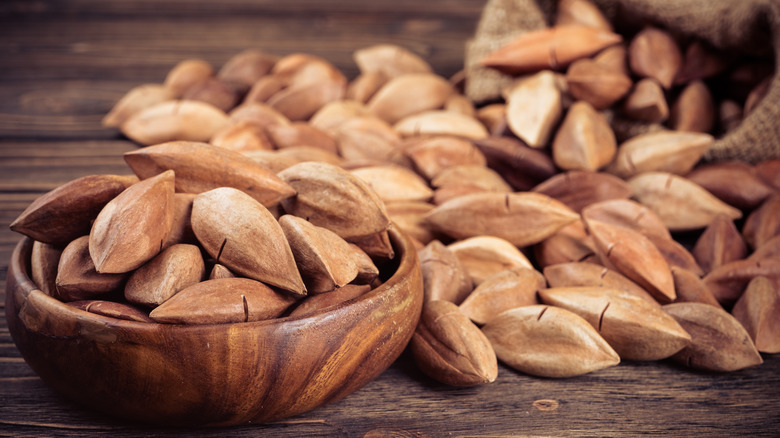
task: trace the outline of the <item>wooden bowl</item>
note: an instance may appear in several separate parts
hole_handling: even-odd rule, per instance
[[[246,323],[202,325],[175,325],[126,321],[97,315],[71,307],[43,293],[30,279],[29,270],[32,241],[25,237],[14,249],[7,276],[6,315],[11,335],[26,362],[49,385],[70,399],[111,415],[135,421],[178,426],[230,425],[270,421],[298,414],[344,397],[375,378],[395,361],[410,340],[420,315],[422,304],[422,277],[414,246],[404,235],[390,230],[397,262],[387,270],[389,278],[380,286],[355,300],[312,315]]]

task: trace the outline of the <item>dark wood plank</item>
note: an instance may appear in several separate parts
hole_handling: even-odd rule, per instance
[[[114,0],[109,2],[92,0],[40,0],[33,3],[25,0],[5,0],[0,7],[0,13],[10,16],[29,15],[44,15],[119,16],[198,16],[217,17],[225,15],[267,14],[271,15],[290,14],[333,15],[357,12],[368,15],[395,16],[426,16],[479,15],[484,4],[485,0],[441,0],[429,1],[407,0],[384,1],[340,0],[323,2],[319,0],[287,0],[283,2],[270,0],[224,0],[219,2],[184,0]]]
[[[535,436],[631,436],[650,433],[684,436],[703,434],[707,436],[773,436],[780,417],[775,405],[780,363],[776,358],[757,368],[726,375],[702,374],[680,369],[668,364],[626,364],[586,376],[571,379],[553,380],[524,376],[502,366],[496,383],[476,388],[450,388],[435,384],[416,371],[408,356],[403,356],[400,360],[373,382],[342,400],[298,416],[270,424],[198,431],[199,435],[224,434],[239,436],[270,434],[277,436],[361,436],[374,429],[399,429],[428,436],[501,436],[512,435]],[[182,430],[146,429],[139,425],[107,418],[81,408],[61,398],[35,378],[6,379],[0,387],[0,399],[8,401],[0,416],[0,426],[22,426],[30,433],[55,432],[62,437],[87,432],[96,436],[133,436],[141,430],[157,435],[188,433]],[[557,408],[543,411],[534,403],[540,400],[556,402]]]
[[[247,48],[254,48],[282,55],[301,51],[325,57],[351,77],[358,71],[350,56],[355,49],[378,43],[398,43],[423,56],[441,69],[441,74],[450,74],[462,67],[464,41],[473,31],[476,17],[442,18],[381,18],[365,14],[333,18],[284,16],[238,16],[221,19],[194,17],[174,22],[161,18],[142,20],[119,18],[103,21],[95,21],[83,18],[38,18],[4,23],[0,51],[5,57],[0,77],[5,80],[66,78],[70,79],[101,79],[107,76],[117,79],[161,81],[168,69],[184,57],[200,57],[220,67],[229,56]]]
[[[281,55],[299,52],[311,53],[329,60],[352,79],[358,71],[351,54],[357,49],[379,43],[399,44],[423,56],[444,76],[450,76],[462,68],[464,43],[473,33],[483,1],[473,0],[464,2],[439,0],[430,2],[403,1],[399,3],[350,1],[330,2],[303,1],[287,2],[257,2],[234,0],[230,2],[134,1],[107,2],[81,0],[76,2],[42,1],[31,4],[16,1],[4,2],[0,14],[0,137],[51,138],[116,138],[116,131],[102,128],[99,123],[101,118],[122,95],[133,86],[148,82],[160,82],[176,63],[187,58],[202,58],[219,67],[231,56],[247,48],[253,48]]]
[[[0,203],[13,202],[17,208],[20,202],[24,202],[26,198],[19,198],[19,193],[32,192],[43,193],[78,177],[98,173],[133,174],[122,158],[123,153],[138,148],[135,144],[125,140],[113,141],[90,140],[61,142],[43,142],[20,140],[16,141],[0,141],[0,174],[4,175],[0,183],[0,195],[6,192],[11,195],[0,197]]]

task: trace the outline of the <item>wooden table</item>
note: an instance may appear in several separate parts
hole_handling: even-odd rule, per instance
[[[293,1],[77,0],[6,0],[0,4],[0,279],[3,285],[12,248],[20,240],[7,226],[37,196],[75,177],[98,173],[128,173],[120,154],[136,147],[113,130],[100,127],[100,119],[119,97],[137,83],[160,82],[175,63],[187,57],[201,57],[218,66],[234,53],[252,47],[280,54],[307,52],[328,58],[352,78],[357,71],[350,54],[358,48],[381,42],[398,43],[426,57],[441,75],[450,76],[462,67],[464,41],[473,33],[484,0]],[[559,380],[528,377],[501,365],[497,382],[476,388],[458,389],[440,385],[419,373],[407,353],[376,380],[344,399],[305,414],[271,424],[200,430],[163,429],[106,418],[63,399],[46,386],[23,361],[11,340],[4,316],[0,319],[0,436],[129,436],[150,435],[257,436],[336,436],[361,437],[372,431],[380,436],[619,436],[662,433],[671,436],[774,436],[780,426],[780,356],[766,356],[764,365],[731,374],[712,374],[689,371],[668,363],[627,363],[582,377]]]

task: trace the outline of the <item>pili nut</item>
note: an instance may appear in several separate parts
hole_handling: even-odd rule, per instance
[[[357,116],[342,123],[336,128],[332,129],[333,136],[337,142],[338,154],[346,160],[377,160],[386,164],[408,165],[409,160],[396,145],[401,139],[400,135],[386,122],[374,116]]]
[[[348,242],[352,243],[363,251],[371,258],[385,261],[393,259],[395,256],[395,250],[389,236],[388,229],[365,236],[350,238],[345,238]]]
[[[181,324],[218,324],[260,321],[279,317],[295,302],[295,298],[289,294],[278,292],[261,282],[246,278],[226,278],[203,281],[184,289],[150,312],[150,316],[155,322]]]
[[[443,106],[443,110],[457,112],[470,117],[476,117],[476,110],[473,102],[466,96],[462,94],[452,93],[446,100]],[[481,122],[481,120],[477,119]]]
[[[330,230],[314,225],[304,219],[293,215],[285,214],[279,218],[278,222],[292,250],[297,265],[306,286],[306,290],[311,294],[323,293],[345,285],[354,280],[358,274],[358,266],[352,258],[354,252],[349,243]]]
[[[338,127],[342,123],[355,117],[370,115],[367,109],[363,103],[350,100],[342,100],[340,101],[330,102],[322,107],[309,119],[308,123],[312,126],[327,132]]]
[[[239,100],[239,96],[236,91],[217,77],[211,77],[189,88],[181,95],[181,99],[187,101],[197,101],[207,103],[225,112],[235,107]]]
[[[317,82],[310,82],[287,87],[279,91],[269,98],[266,102],[270,107],[278,111],[291,120],[307,120],[315,113],[327,103],[343,99],[347,91],[347,86],[345,77],[333,80],[324,80]]]
[[[673,360],[687,367],[713,371],[734,371],[761,364],[763,361],[748,333],[735,318],[724,310],[707,304],[690,302],[692,303],[674,303],[663,306],[663,310],[675,318],[685,331],[691,335],[692,343],[671,357]]]
[[[608,31],[612,31],[612,26],[602,12],[589,0],[562,0],[558,2],[555,17],[555,26],[574,25],[581,25],[588,26]]]
[[[193,201],[191,222],[193,231],[204,250],[218,263],[223,264],[238,275],[254,279],[285,290],[294,295],[306,295],[306,288],[299,272],[290,246],[280,225],[268,209],[244,192],[228,187],[223,187],[199,194]]]
[[[451,243],[447,246],[456,256],[465,268],[475,286],[480,285],[487,278],[500,271],[516,267],[534,268],[528,258],[514,245],[502,238],[486,235],[481,235],[468,238]]]
[[[181,96],[186,89],[211,77],[215,74],[213,66],[207,61],[200,59],[187,59],[179,62],[168,72],[164,80],[164,86],[170,90],[177,97]]]
[[[350,243],[349,245],[353,251],[352,258],[358,268],[358,274],[353,283],[362,284],[371,284],[378,280],[379,270],[371,257],[361,248],[357,244]]]
[[[556,83],[553,71],[545,70],[530,76],[517,80],[506,93],[506,116],[508,125],[511,131],[529,146],[535,148],[542,148],[546,146],[563,113],[561,93]]]
[[[261,167],[274,174],[275,174],[302,161],[297,154],[290,154],[291,149],[297,149],[297,147],[280,150],[255,150],[242,152],[243,155],[251,160]],[[320,157],[314,157],[313,160],[318,161]]]
[[[486,164],[497,172],[517,191],[526,191],[559,172],[550,156],[543,151],[529,147],[517,139],[509,137],[492,137],[478,140],[473,143],[485,158]]]
[[[771,159],[755,164],[754,167],[756,174],[765,182],[777,190],[780,190],[780,159]]]
[[[586,207],[594,203],[615,199],[628,199],[632,194],[632,189],[625,181],[615,176],[606,173],[581,170],[573,170],[557,174],[536,186],[531,191],[545,195],[557,200],[578,214]]]
[[[561,69],[578,59],[588,57],[609,46],[620,43],[623,39],[620,35],[607,30],[581,25],[567,25],[544,28],[527,32],[513,39],[503,46],[494,51],[481,60],[479,64],[513,75],[547,69]]]
[[[233,278],[237,276],[228,268],[221,264],[217,263],[212,268],[208,277],[210,279]]]
[[[399,201],[425,201],[430,200],[433,195],[433,191],[422,177],[411,169],[397,165],[379,165],[377,166],[368,166],[352,170],[350,173],[356,176],[369,185],[385,203]]]
[[[601,264],[601,262],[596,254],[594,243],[592,239],[587,233],[582,221],[578,220],[562,228],[555,233],[532,247],[536,263],[542,268],[555,264],[571,262],[586,262],[590,263]]]
[[[297,52],[299,53],[291,53],[278,59],[272,68],[270,73],[277,76],[283,77],[289,87],[293,87],[315,83],[329,82],[334,83],[342,83],[346,86],[346,78],[338,68],[326,59],[315,55]]]
[[[429,110],[407,116],[401,119],[392,126],[402,137],[406,137],[422,135],[448,135],[460,137],[472,140],[484,138],[489,135],[485,126],[474,117],[457,112],[444,110]]]
[[[687,47],[684,54],[683,62],[673,82],[677,85],[708,78],[716,75],[722,72],[728,65],[728,59],[720,52],[714,50],[710,47],[706,45],[703,41],[696,39],[691,42]]]
[[[252,102],[250,103],[244,103],[231,110],[228,114],[231,123],[250,122],[255,124],[264,128],[275,125],[285,125],[291,123],[290,119],[280,112],[272,107],[263,103]]]
[[[78,178],[59,186],[34,200],[10,225],[11,230],[28,236],[35,240],[56,245],[64,245],[77,238],[89,233],[91,223],[106,204],[138,180],[134,177],[114,175],[91,175]]]
[[[431,73],[433,70],[429,63],[412,51],[401,46],[393,44],[378,44],[366,47],[354,51],[352,57],[362,74],[377,71],[384,73],[387,77],[396,77],[404,74],[417,73]]]
[[[163,244],[163,248],[167,248],[174,244],[185,243],[196,244],[197,240],[192,230],[191,223],[191,214],[193,201],[196,195],[191,193],[174,193],[173,202],[173,216],[171,228],[167,238]]]
[[[97,272],[89,252],[89,236],[82,236],[74,240],[65,247],[59,260],[55,281],[56,287],[56,293],[52,296],[66,302],[88,299],[108,293],[121,290],[127,276],[126,274],[102,274]]]
[[[698,166],[686,174],[686,178],[702,187],[724,202],[742,210],[753,210],[776,191],[758,176],[754,168],[748,164],[740,161],[722,161],[706,163]],[[734,181],[740,181],[736,185]]]
[[[581,213],[584,219],[595,220],[632,229],[641,233],[647,236],[654,235],[669,239],[673,237],[662,221],[652,210],[630,199],[612,199],[591,204],[584,208]]]
[[[760,206],[751,212],[746,219],[742,229],[742,235],[749,246],[754,249],[758,248],[774,236],[780,235],[780,193],[776,193],[762,202]]]
[[[670,111],[668,103],[662,87],[655,79],[649,78],[643,78],[638,81],[627,96],[622,105],[621,110],[622,114],[631,119],[651,123],[660,123],[668,119]]]
[[[275,150],[275,155],[272,159],[285,162],[290,159],[291,165],[307,161],[314,161],[331,164],[339,167],[345,163],[337,154],[312,146],[293,146],[282,149]],[[253,159],[257,160],[257,156],[253,155]],[[271,162],[270,166],[275,166]]]
[[[101,124],[106,127],[119,127],[131,116],[144,109],[161,102],[175,99],[177,97],[171,89],[161,84],[144,84],[134,87],[129,91],[116,102],[112,108],[102,119]]]
[[[664,359],[678,352],[691,342],[691,337],[673,318],[659,307],[637,297],[616,289],[600,287],[580,286],[582,287],[562,287],[539,290],[540,300],[545,304],[559,307],[572,311],[588,321],[619,355],[624,360],[648,361]]]
[[[124,320],[140,322],[153,322],[146,312],[132,305],[112,301],[102,300],[80,300],[65,303],[68,305],[95,314],[108,317]]]
[[[681,67],[683,59],[681,51],[676,42],[668,32],[659,28],[647,26],[633,37],[629,45],[629,64],[632,71],[637,75],[643,77],[651,77],[655,79],[666,89],[670,89]]]
[[[454,198],[468,194],[479,193],[489,191],[488,189],[473,185],[463,184],[461,185],[451,185],[438,188],[435,189],[432,201],[433,205],[441,205]]]
[[[506,116],[506,104],[503,102],[489,104],[476,108],[474,116],[485,126],[490,134],[490,138],[495,137],[499,138],[508,133],[508,126]]]
[[[465,83],[467,79],[467,72],[464,68],[457,71],[450,76],[449,76],[448,80],[459,93],[465,93]]]
[[[536,292],[546,287],[546,280],[541,273],[532,268],[526,267],[515,267],[500,271],[487,278],[476,287],[459,306],[461,312],[476,324],[483,325],[502,312],[516,307],[539,304]]]
[[[230,123],[228,116],[224,111],[208,103],[195,100],[168,100],[148,107],[132,115],[120,125],[120,131],[133,141],[142,145],[150,145],[177,140],[205,142]]]
[[[346,92],[345,98],[363,103],[367,102],[372,98],[375,93],[387,83],[389,79],[385,74],[380,71],[374,71],[372,72],[362,73],[356,76],[353,80],[349,82]]]
[[[392,78],[378,90],[366,104],[367,108],[373,114],[391,124],[395,123],[408,116],[431,110],[442,108],[447,99],[454,91],[450,83],[442,77],[433,73],[411,73]]]
[[[742,123],[743,115],[742,106],[736,101],[729,99],[724,99],[718,103],[718,118],[719,126],[722,132],[727,133],[732,131],[738,127]]]
[[[232,187],[243,191],[253,198],[267,207],[278,204],[282,200],[295,195],[295,190],[273,173],[251,159],[239,153],[204,143],[181,141],[174,141],[150,146],[125,153],[124,158],[127,164],[140,178],[144,179],[168,170],[173,170],[176,174],[176,192],[200,193],[221,187]]]
[[[452,302],[457,305],[461,304],[466,297],[470,294],[473,288],[472,280],[467,269],[455,253],[438,240],[433,240],[422,249],[417,252],[422,271],[423,281],[424,301],[443,300]]]
[[[56,296],[56,281],[57,269],[61,255],[63,251],[62,247],[37,241],[33,241],[30,259],[30,277],[38,288],[49,296]]]
[[[631,178],[627,181],[633,190],[633,197],[658,215],[672,232],[695,230],[705,228],[719,214],[724,214],[733,220],[743,217],[741,211],[721,201],[699,185],[685,178],[666,172],[645,172]]]
[[[743,293],[749,282],[757,276],[764,276],[776,283],[780,283],[780,259],[766,258],[768,259],[749,259],[739,260],[724,264],[714,269],[703,278],[704,283],[714,296],[724,307],[728,308],[732,306]]]
[[[620,357],[587,321],[569,310],[547,305],[530,305],[508,310],[491,319],[481,329],[493,346],[499,360],[511,367],[524,373],[537,376],[561,378],[582,375],[616,365],[620,362]]]
[[[410,342],[410,348],[416,364],[421,371],[432,378],[443,383],[454,386],[471,386],[493,382],[497,377],[498,369],[496,355],[489,341],[476,325],[460,312],[456,305],[447,301],[431,301],[424,304],[420,321]]]
[[[683,175],[689,172],[699,162],[714,140],[710,134],[673,131],[661,131],[638,135],[624,142],[619,147],[614,160],[605,170],[621,178],[627,179],[643,172],[657,171]]]
[[[696,80],[689,83],[681,92],[672,106],[670,114],[670,127],[675,130],[706,133],[711,131],[715,124],[716,114],[716,109],[712,94],[707,86],[700,80]]]
[[[276,75],[269,74],[256,80],[247,92],[242,101],[242,104],[253,103],[264,103],[272,96],[286,87],[287,83],[286,79]]]
[[[670,268],[674,266],[682,268],[701,276],[705,274],[701,267],[698,264],[695,258],[686,247],[675,239],[660,236],[656,234],[648,234],[644,236],[654,244],[668,264]]]
[[[589,232],[593,237],[598,254],[606,266],[616,270],[646,289],[658,302],[665,303],[673,301],[676,297],[673,279],[668,264],[659,250],[649,239],[640,233],[630,229],[594,220],[585,219],[586,226]]]
[[[371,290],[370,284],[347,284],[341,287],[328,292],[310,296],[304,300],[300,300],[293,310],[288,315],[288,317],[299,317],[311,315],[327,309],[331,309],[341,304],[354,299],[365,294]]]
[[[772,84],[773,76],[768,76],[753,87],[746,98],[743,113],[745,115],[749,115],[759,104],[769,92],[771,84]]]
[[[390,219],[395,226],[403,231],[409,236],[426,245],[438,237],[429,228],[425,219],[426,215],[436,207],[432,204],[427,202],[415,201],[396,201],[394,202],[386,202],[386,210]]]
[[[745,291],[735,304],[732,310],[732,315],[739,321],[749,334],[759,352],[772,354],[780,352],[780,291],[772,281],[765,277],[758,276],[751,280]]]
[[[746,258],[748,255],[748,247],[732,219],[724,215],[717,215],[701,234],[694,244],[691,252],[704,273],[707,273],[720,266],[726,263]]]
[[[753,251],[748,257],[749,258],[755,260],[766,258],[780,258],[780,235],[771,238],[766,241]]]
[[[540,242],[553,234],[562,227],[579,219],[580,215],[561,202],[547,195],[531,192],[500,193],[492,192],[484,192],[457,197],[435,208],[427,217],[429,224],[436,229],[456,239],[462,239],[482,235],[490,235],[502,238],[519,247],[524,247]],[[516,225],[522,223],[522,228]]]
[[[574,99],[589,102],[595,109],[602,110],[610,107],[627,95],[632,88],[633,80],[622,72],[599,63],[591,59],[580,59],[571,64],[568,69],[565,77],[569,92]]]
[[[613,71],[624,75],[629,78],[631,74],[628,67],[627,46],[625,43],[621,43],[605,48],[594,56],[593,59],[596,63]]]
[[[435,176],[431,181],[431,185],[436,188],[441,188],[447,186],[451,186],[466,185],[480,188],[485,190],[505,193],[513,191],[512,187],[494,170],[484,165],[472,164],[465,164],[449,167],[444,169]]]
[[[699,275],[683,268],[672,266],[671,271],[674,279],[675,289],[677,296],[675,302],[697,302],[712,305],[716,307],[722,307],[721,305],[712,293]]]
[[[617,150],[617,144],[614,134],[605,117],[594,109],[592,105],[584,101],[578,101],[571,105],[565,117],[554,138],[552,145],[552,157],[557,166],[565,170],[580,170],[597,171],[611,162]]]
[[[295,146],[314,146],[335,154],[338,153],[338,146],[336,140],[328,133],[304,122],[296,121],[289,124],[279,124],[268,126],[265,130],[276,149],[282,149]]]
[[[153,308],[161,304],[181,290],[203,280],[205,273],[205,265],[198,246],[189,244],[177,244],[167,248],[129,275],[124,291],[125,298],[131,303],[142,305]]]
[[[97,271],[101,273],[125,273],[138,268],[160,252],[172,228],[174,211],[174,171],[168,170],[132,185],[106,204],[94,220],[89,236],[89,252]]]
[[[487,162],[485,157],[479,149],[471,142],[465,139],[449,136],[434,136],[420,139],[406,149],[405,153],[411,160],[416,171],[428,180],[432,180],[445,169],[459,165],[472,165],[485,166]]]
[[[268,137],[264,128],[253,122],[245,120],[228,125],[214,134],[208,143],[218,147],[238,152],[242,152],[258,150],[274,150],[274,145]]]
[[[657,300],[642,287],[619,272],[592,263],[570,262],[547,266],[542,270],[550,288],[565,287],[600,287],[614,289],[641,299],[655,306],[660,306]]]
[[[385,231],[389,228],[390,222],[383,202],[372,188],[357,177],[342,168],[327,163],[303,162],[281,171],[278,176],[296,191],[298,195],[282,200],[282,206],[286,212],[306,219],[316,225],[329,229],[347,240],[359,238]]]
[[[342,77],[334,80],[324,80],[316,82],[311,82],[288,87],[277,92],[266,101],[267,104],[278,111],[292,121],[299,120],[307,120],[327,103],[343,99],[346,92],[346,79]]]
[[[269,74],[279,57],[275,55],[267,53],[254,49],[247,49],[232,56],[224,63],[217,73],[217,77],[239,93],[244,94],[259,80]]]

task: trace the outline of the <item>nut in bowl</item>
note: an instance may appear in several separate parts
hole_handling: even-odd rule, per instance
[[[97,410],[132,420],[170,425],[231,425],[270,421],[298,414],[344,397],[371,381],[389,366],[405,348],[418,321],[422,300],[421,276],[415,253],[407,238],[393,229],[390,234],[395,249],[397,266],[385,270],[389,278],[376,288],[352,301],[308,315],[242,323],[187,325],[127,321],[86,312],[42,293],[29,276],[32,241],[25,237],[16,247],[9,265],[7,289],[6,316],[13,339],[28,364],[49,385],[69,398]]]
[[[259,202],[235,189],[211,189],[194,195],[192,243],[169,242],[164,233],[151,238],[152,230],[133,237],[134,246],[122,247],[122,239],[143,221],[129,213],[137,203],[149,215],[148,206],[166,204],[158,186],[174,172],[169,170],[139,181],[132,181],[97,213],[88,236],[68,236],[69,225],[34,239],[27,233],[42,224],[27,219],[52,208],[83,208],[83,202],[61,202],[76,194],[68,190],[52,191],[30,206],[11,227],[28,235],[14,249],[7,276],[6,316],[12,338],[27,363],[47,384],[70,399],[107,414],[139,422],[183,426],[218,426],[267,422],[299,414],[344,397],[374,379],[398,358],[414,332],[422,309],[422,276],[414,247],[407,235],[390,225],[381,232],[388,239],[393,257],[370,257],[345,240],[310,223],[297,225],[304,231],[282,231],[274,216]],[[267,249],[280,242],[288,246],[290,271],[280,269],[284,259],[246,261],[257,252],[258,239],[239,217],[225,218],[198,206],[205,203],[231,211],[264,211],[268,215],[253,222],[273,230]],[[310,266],[327,259],[327,254],[312,255],[320,237],[327,235],[329,242],[343,254],[359,253],[350,275],[339,272],[334,283],[324,281],[323,273]],[[203,267],[211,265],[240,278],[216,278]],[[177,284],[186,271],[195,278],[191,285]],[[226,222],[223,228],[206,220],[211,214]],[[157,227],[173,227],[174,220],[154,220]],[[238,199],[241,209],[225,204]],[[307,266],[299,257],[308,253]],[[208,244],[216,242],[214,255]],[[236,234],[235,223],[245,234]]]

